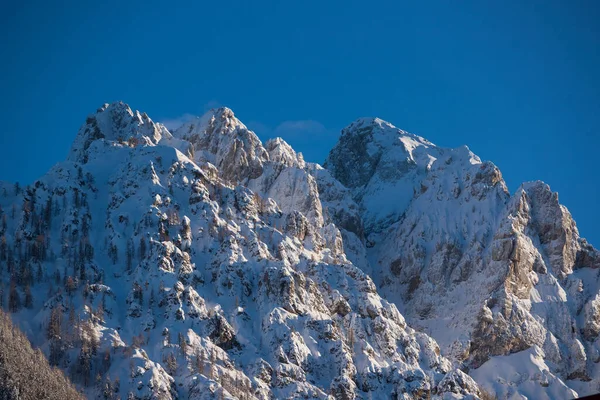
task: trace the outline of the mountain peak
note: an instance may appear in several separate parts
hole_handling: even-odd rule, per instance
[[[183,139],[189,138],[193,136],[201,136],[215,132],[222,134],[230,134],[234,132],[239,128],[243,130],[247,130],[246,126],[238,119],[230,108],[226,107],[221,107],[217,108],[212,108],[201,116],[196,117],[173,130],[173,135],[178,138]]]
[[[146,113],[135,112],[125,103],[121,101],[110,103],[106,103],[94,113],[88,116],[85,123],[81,126],[72,146],[68,157],[69,161],[87,162],[89,147],[96,141],[105,141],[122,143],[131,142],[155,145],[163,138],[172,136],[163,125],[153,122]]]
[[[103,112],[110,108],[110,109],[115,110],[121,110],[125,112],[127,112],[133,115],[133,112],[129,105],[119,100],[120,101],[115,101],[111,103],[104,103],[104,105],[99,108],[96,112],[96,114],[102,113]]]
[[[417,194],[422,191],[422,184],[425,180],[437,176],[449,179],[448,185],[452,186],[456,176],[461,176],[472,170],[472,174],[483,174],[478,168],[482,161],[465,146],[454,148],[441,148],[422,137],[402,130],[379,118],[359,118],[344,129],[338,142],[330,152],[324,166],[331,171],[332,175],[345,186],[353,191],[355,199],[364,206],[366,230],[378,230],[399,219]],[[494,176],[496,168],[489,167],[490,174]],[[446,191],[447,187],[443,184],[439,191]],[[491,177],[489,181],[498,182]]]
[[[236,182],[242,179],[256,177],[262,172],[262,163],[268,159],[268,154],[257,135],[248,129],[240,120],[236,118],[232,110],[226,107],[221,107],[210,110],[203,115],[185,123],[172,133],[175,138],[190,142],[196,157],[212,163],[220,169],[224,178]]]
[[[404,137],[411,138],[422,144],[430,146],[435,146],[430,142],[424,138],[398,128],[389,122],[377,117],[363,117],[357,119],[342,130],[342,136],[350,135],[351,136],[361,136],[366,135],[373,138],[374,141],[379,143],[385,147],[393,145],[398,139]]]
[[[351,134],[359,132],[363,130],[377,129],[381,130],[386,129],[397,129],[401,132],[405,132],[395,127],[393,124],[392,124],[380,118],[374,117],[362,117],[358,118],[348,125],[346,128],[342,129],[342,135]]]
[[[401,171],[407,168],[401,167],[406,163],[413,165],[422,163],[425,168],[439,157],[438,149],[434,144],[419,136],[406,132],[379,118],[358,118],[343,130],[339,141],[331,151],[324,165],[331,170],[338,180],[349,188],[363,187],[377,171],[390,171],[394,169]]]
[[[227,128],[228,127],[234,128],[239,127],[245,128],[245,125],[235,116],[234,111],[227,107],[219,107],[217,108],[213,108],[206,112],[200,119],[203,120],[213,120]]]
[[[376,125],[387,124],[391,126],[393,126],[392,124],[380,118],[376,117],[359,117],[351,123],[350,122],[349,126],[356,125]]]
[[[579,236],[574,219],[547,185],[539,181],[525,184],[511,197],[497,167],[476,157],[466,146],[445,149],[378,118],[360,118],[346,127],[323,167],[308,162],[280,137],[262,143],[227,107],[215,108],[175,129],[173,133],[121,101],[103,105],[89,116],[76,137],[68,162],[60,163],[35,184],[23,189],[0,182],[0,264],[19,266],[9,274],[0,274],[1,285],[9,289],[7,306],[56,365],[69,370],[91,399],[101,397],[112,384],[108,376],[120,378],[120,391],[141,398],[327,398],[387,398],[391,397],[478,398],[478,383],[500,397],[536,394],[532,397],[571,398],[597,389],[600,375],[596,368],[600,333],[600,253]],[[100,364],[103,386],[91,385]],[[498,364],[509,372],[501,383],[497,377]],[[105,354],[120,354],[115,363],[106,362]],[[39,332],[30,328],[38,323],[49,328]],[[468,366],[469,375],[452,368]]]

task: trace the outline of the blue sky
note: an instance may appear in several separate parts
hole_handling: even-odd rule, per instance
[[[279,134],[304,153],[307,160],[322,161],[337,138],[341,128],[360,116],[377,116],[446,147],[466,144],[478,155],[499,165],[512,192],[522,181],[540,179],[550,184],[574,215],[582,234],[600,246],[600,181],[598,177],[600,157],[600,3],[593,1],[460,1],[430,1],[403,3],[394,1],[298,2],[177,2],[176,8],[166,2],[143,1],[63,2],[60,7],[35,1],[4,3],[0,18],[0,123],[0,179],[29,183],[65,156],[84,117],[105,102],[122,100],[160,121],[173,121],[217,105],[227,105],[264,139]]]

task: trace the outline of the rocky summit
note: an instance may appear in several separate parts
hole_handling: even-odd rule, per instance
[[[263,142],[227,108],[214,109],[172,130],[121,102],[102,106],[81,126],[67,158],[30,186],[0,182],[0,270],[3,306],[31,341],[91,399],[408,399],[569,398],[600,392],[600,253],[580,237],[574,220],[549,187],[541,182],[525,183],[511,196],[497,167],[481,160],[466,147],[443,148],[376,118],[361,118],[345,128],[323,166],[308,162],[281,138]]]

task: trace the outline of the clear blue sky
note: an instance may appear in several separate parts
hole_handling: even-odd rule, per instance
[[[104,103],[121,99],[157,120],[167,121],[202,112],[213,105],[227,105],[263,138],[280,134],[313,161],[322,161],[337,138],[338,130],[360,116],[377,116],[444,146],[468,145],[476,154],[499,165],[512,192],[521,181],[539,179],[548,182],[575,216],[582,234],[600,246],[600,131],[600,3],[596,1],[420,1],[402,5],[395,1],[297,2],[214,1],[210,2],[94,1],[55,3],[36,1],[3,3],[0,15],[0,120],[1,126],[0,179],[29,183],[65,157],[78,128],[88,114]]]

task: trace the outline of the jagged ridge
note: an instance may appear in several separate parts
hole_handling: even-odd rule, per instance
[[[34,184],[22,190],[5,184],[0,188],[3,222],[1,233],[0,261],[9,273],[3,274],[4,284],[14,283],[8,302],[15,319],[44,350],[52,364],[62,366],[92,399],[101,396],[142,399],[159,398],[366,398],[430,396],[437,397],[476,397],[481,393],[473,380],[450,364],[433,339],[408,327],[395,305],[381,298],[371,278],[349,260],[345,252],[363,252],[363,229],[357,204],[348,197],[349,191],[318,165],[307,163],[282,140],[273,140],[263,146],[255,135],[239,122],[228,108],[217,109],[171,133],[121,102],[102,107],[83,124],[67,159]]]
[[[566,208],[559,204],[557,194],[542,182],[525,183],[513,196],[509,194],[500,172],[492,163],[483,162],[466,148],[443,149],[376,119],[361,119],[345,129],[339,142],[329,155],[326,164],[333,174],[350,188],[364,215],[367,250],[362,256],[383,296],[396,304],[413,325],[431,334],[442,345],[442,353],[471,370],[478,382],[501,397],[544,392],[551,398],[575,397],[574,389],[583,394],[597,392],[598,378],[595,367],[598,351],[596,327],[599,253],[579,236],[576,226]],[[502,365],[522,364],[524,359],[535,360],[510,377],[498,378],[493,364],[501,361]],[[356,175],[355,170],[362,167],[362,174]]]
[[[4,287],[13,282],[8,304],[16,318],[54,363],[63,366],[92,398],[111,390],[121,397],[148,398],[263,398],[274,397],[351,398],[475,397],[484,395],[466,371],[484,388],[500,397],[545,395],[557,399],[595,392],[598,384],[599,287],[600,253],[579,236],[574,221],[548,186],[540,182],[525,184],[511,197],[499,171],[492,163],[483,162],[466,147],[446,150],[377,118],[363,118],[346,127],[324,166],[308,163],[280,138],[263,143],[226,108],[215,109],[172,132],[121,102],[103,106],[84,123],[66,160],[25,191],[4,183],[0,189],[3,224],[0,233],[0,262],[6,269]],[[103,390],[91,384],[95,374],[100,374]],[[25,299],[24,310],[14,301]]]

